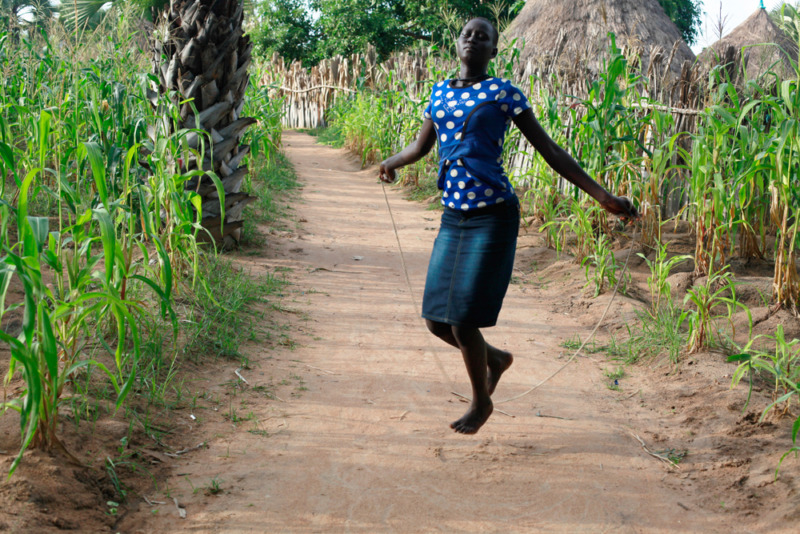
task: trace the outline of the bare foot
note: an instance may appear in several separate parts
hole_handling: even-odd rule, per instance
[[[485,403],[479,403],[474,401],[463,417],[454,422],[449,426],[457,432],[465,434],[475,434],[489,418],[493,411],[493,404],[488,397]]]
[[[506,351],[501,350],[494,347],[488,346],[487,349],[488,379],[488,389],[489,395],[493,395],[501,376],[513,363],[513,357],[511,353]]]

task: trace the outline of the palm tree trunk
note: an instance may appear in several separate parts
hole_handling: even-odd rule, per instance
[[[186,187],[197,191],[202,198],[202,224],[222,247],[238,244],[241,233],[243,208],[255,198],[239,191],[248,171],[242,161],[249,151],[249,146],[240,144],[244,131],[257,120],[241,117],[246,89],[249,82],[248,69],[251,59],[252,44],[243,29],[243,0],[170,0],[158,18],[167,31],[162,38],[156,38],[154,50],[155,73],[160,82],[159,91],[170,96],[174,105],[180,105],[180,123],[177,128],[199,129],[208,133],[211,143],[205,150],[206,156],[202,162],[191,160],[186,163],[188,171],[198,168],[215,172],[224,185],[225,201],[221,202],[213,181],[207,176],[190,180]],[[199,145],[201,136],[189,135],[189,144]]]

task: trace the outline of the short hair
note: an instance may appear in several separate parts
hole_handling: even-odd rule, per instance
[[[484,22],[488,24],[492,29],[493,34],[492,37],[493,44],[496,46],[499,40],[499,33],[496,27],[492,21],[485,17],[480,16],[474,17],[469,20],[479,20]]]

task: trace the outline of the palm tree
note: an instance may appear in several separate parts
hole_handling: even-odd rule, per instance
[[[167,134],[184,129],[202,130],[206,135],[191,135],[187,137],[192,148],[198,148],[201,139],[207,139],[204,161],[189,160],[183,167],[186,172],[198,169],[215,173],[224,187],[224,200],[220,198],[216,185],[210,175],[190,180],[186,185],[202,197],[202,224],[221,247],[236,245],[241,235],[243,208],[255,198],[240,191],[248,170],[241,162],[249,152],[249,147],[240,143],[245,131],[256,119],[241,117],[246,89],[249,82],[248,70],[251,60],[252,45],[243,28],[244,0],[159,0],[150,3],[150,12],[158,30],[151,33],[154,72],[159,81],[158,92],[180,108],[180,119],[177,125],[168,120],[163,121],[170,130]],[[72,9],[67,1],[64,9],[65,17],[71,17],[73,28],[89,27],[102,11],[105,0],[73,0]],[[152,102],[157,105],[159,98],[153,98]]]
[[[6,30],[14,38],[19,35],[20,30],[27,29],[31,27],[40,26],[52,18],[56,10],[49,0],[0,0],[0,29]]]
[[[163,24],[167,31],[154,39],[154,66],[160,82],[159,91],[170,96],[175,105],[180,105],[180,128],[200,129],[206,132],[211,140],[210,155],[204,161],[189,164],[213,172],[221,179],[224,189],[224,203],[220,201],[215,183],[207,176],[190,181],[187,186],[198,192],[202,198],[203,225],[223,248],[238,243],[242,226],[242,210],[255,198],[239,191],[248,171],[241,161],[249,153],[249,146],[240,144],[243,133],[256,119],[241,117],[246,89],[249,82],[248,70],[253,46],[243,28],[244,5],[242,0],[170,0],[157,18],[156,25]]]

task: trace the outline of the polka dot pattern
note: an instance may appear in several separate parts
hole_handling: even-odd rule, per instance
[[[484,207],[505,201],[509,197],[514,194],[513,189],[509,187],[500,192],[493,188],[485,185],[479,180],[475,179],[467,170],[465,166],[459,166],[457,161],[450,166],[442,197],[442,204],[452,208],[451,204],[455,205],[455,209],[469,210],[478,208],[480,206]]]
[[[515,194],[503,170],[502,149],[507,129],[513,117],[530,107],[524,95],[506,79],[490,78],[469,86],[460,88],[452,87],[449,81],[439,82],[432,88],[430,101],[423,113],[424,118],[433,121],[440,147],[441,165],[439,187],[443,189],[442,204],[450,208],[466,211],[483,208],[509,200]],[[476,147],[479,157],[471,156],[472,147]],[[465,122],[472,112],[472,119],[465,130]]]

